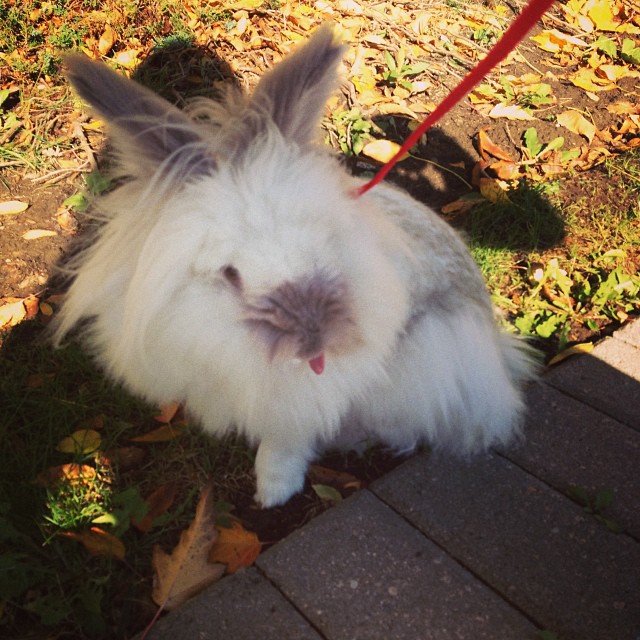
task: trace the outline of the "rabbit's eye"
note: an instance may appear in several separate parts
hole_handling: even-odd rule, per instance
[[[235,288],[240,289],[242,284],[240,273],[237,268],[232,265],[227,265],[222,269],[222,273],[225,279]]]

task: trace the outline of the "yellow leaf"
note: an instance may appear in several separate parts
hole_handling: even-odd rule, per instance
[[[615,83],[611,83],[598,77],[593,69],[582,67],[572,74],[568,76],[569,80],[576,86],[590,92],[598,92],[604,90],[611,90],[616,88]]]
[[[505,189],[505,184],[501,181],[488,178],[481,178],[479,188],[483,197],[493,203],[503,203],[510,202]]]
[[[0,328],[12,327],[17,325],[25,319],[27,314],[27,311],[24,304],[24,299],[10,299],[1,303],[0,304]]]
[[[363,155],[364,155],[378,161],[378,162],[385,163],[391,160],[397,154],[400,149],[400,145],[392,141],[380,139],[379,140],[375,140],[365,145],[362,151]],[[400,158],[400,162],[410,156],[407,152]]]
[[[596,28],[601,31],[615,31],[619,23],[619,22],[614,21],[614,16],[612,8],[613,3],[609,0],[592,0],[588,2],[586,7],[588,16],[594,24]]]
[[[539,34],[530,38],[532,40],[537,43],[539,47],[545,51],[554,53],[566,50],[570,50],[574,47],[587,47],[588,45],[585,41],[579,38],[565,34],[558,30],[555,29],[551,30],[544,30]]]
[[[120,560],[124,560],[126,550],[124,545],[120,539],[113,535],[97,527],[91,527],[91,529],[80,532],[65,532],[60,535],[77,540],[82,543],[90,554],[96,556],[112,558],[116,558]]]
[[[24,202],[18,201],[5,201],[0,203],[0,215],[15,215],[20,213],[26,210],[29,206],[29,204]]]
[[[247,11],[256,9],[262,5],[265,0],[238,0],[237,2],[225,5],[225,9],[233,12],[241,10],[247,10]]]
[[[640,74],[636,71],[634,71],[625,66],[610,64],[600,64],[596,71],[596,74],[601,77],[605,78],[610,81],[615,82],[622,78],[629,77],[638,77]]]
[[[494,106],[489,113],[489,117],[496,118],[506,118],[512,120],[534,120],[535,118],[525,110],[515,105],[505,105],[503,102]]]
[[[56,448],[63,453],[80,454],[87,454],[95,451],[101,446],[101,437],[99,433],[92,429],[82,429],[73,433],[72,435],[62,439],[58,444]]]
[[[188,529],[184,530],[177,545],[169,555],[158,546],[154,547],[152,561],[155,573],[152,597],[155,602],[165,609],[170,610],[179,606],[194,595],[220,578],[225,573],[225,564],[211,564],[208,560],[209,551],[219,535],[215,525],[214,503],[212,486],[210,482],[201,492],[194,519]]]
[[[49,303],[45,302],[41,302],[39,306],[40,313],[44,316],[48,317],[52,316],[54,312],[53,308]]]
[[[594,346],[592,342],[587,342],[574,345],[571,347],[562,351],[552,358],[549,362],[549,366],[552,366],[574,355],[579,354],[589,353],[593,350]]]
[[[337,10],[348,15],[359,15],[363,13],[363,8],[359,3],[354,0],[336,0],[335,5]]]
[[[597,131],[596,127],[578,112],[574,110],[569,110],[557,116],[557,121],[558,123],[574,133],[585,136],[589,141],[591,143]]]
[[[245,530],[239,522],[234,521],[231,528],[219,528],[219,537],[212,547],[208,555],[209,562],[218,562],[226,565],[226,572],[232,574],[241,568],[251,566],[261,551],[261,543],[255,533]]]
[[[126,68],[127,69],[133,69],[138,63],[138,57],[142,51],[139,49],[128,49],[123,51],[119,52],[114,55],[114,59],[117,64]]]
[[[25,232],[21,237],[26,240],[32,240],[39,239],[45,237],[52,237],[58,235],[56,231],[40,229],[36,229]]]
[[[99,53],[103,56],[107,54],[111,49],[115,41],[115,35],[110,25],[106,24],[105,28],[99,40],[98,49]]]

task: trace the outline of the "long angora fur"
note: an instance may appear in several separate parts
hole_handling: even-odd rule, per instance
[[[81,325],[87,344],[110,376],[153,403],[182,402],[211,434],[237,429],[256,445],[257,500],[266,507],[283,503],[303,487],[307,464],[319,451],[351,434],[366,434],[398,450],[410,450],[424,442],[462,455],[507,442],[519,431],[523,406],[519,385],[532,375],[533,366],[522,342],[498,330],[483,280],[463,241],[434,212],[391,185],[379,185],[362,197],[353,196],[361,181],[350,176],[334,158],[312,142],[324,104],[337,83],[337,66],[344,51],[327,25],[262,79],[251,98],[231,91],[221,103],[200,100],[188,115],[134,82],[78,55],[67,58],[68,77],[77,91],[109,125],[122,185],[96,202],[95,215],[104,220],[95,240],[75,259],[73,280],[54,330],[58,343],[76,325]]]

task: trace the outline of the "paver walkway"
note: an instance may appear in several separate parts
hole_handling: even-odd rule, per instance
[[[149,637],[155,640],[396,640],[492,639],[501,640],[640,640],[640,329],[639,320],[601,342],[591,354],[572,357],[552,370],[530,392],[526,443],[517,449],[496,453],[468,463],[426,455],[416,456],[369,487],[314,520],[261,555],[255,567],[224,579],[160,621]],[[568,497],[571,487],[580,487],[593,497],[604,490],[613,490],[614,498],[602,514],[623,531],[615,534],[601,520]]]

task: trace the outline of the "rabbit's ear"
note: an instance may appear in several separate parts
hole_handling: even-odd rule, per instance
[[[306,143],[312,139],[326,102],[336,87],[338,79],[337,66],[342,57],[345,47],[336,42],[335,34],[331,25],[327,24],[319,28],[305,45],[300,47],[281,62],[260,81],[250,102],[262,112],[266,111],[286,138]]]
[[[112,125],[115,144],[128,166],[134,167],[136,173],[152,173],[170,158],[172,167],[180,167],[180,173],[203,173],[212,169],[214,162],[203,149],[203,141],[184,113],[143,86],[116,73],[102,63],[92,61],[84,56],[71,54],[65,57],[66,75],[80,97],[90,104],[94,111]]]

